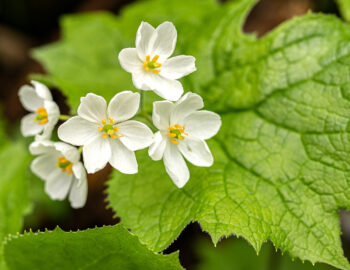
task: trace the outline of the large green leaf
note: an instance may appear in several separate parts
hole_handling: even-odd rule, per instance
[[[201,94],[209,108],[221,112],[223,123],[220,133],[210,144],[216,163],[210,168],[191,168],[191,179],[183,189],[177,189],[163,170],[163,163],[150,161],[145,151],[138,155],[139,175],[127,176],[114,172],[108,191],[111,205],[122,218],[122,222],[138,234],[141,240],[155,250],[162,250],[172,242],[190,221],[199,221],[204,231],[208,231],[215,243],[222,237],[234,234],[245,237],[258,251],[265,240],[270,239],[276,247],[304,260],[327,263],[343,269],[350,269],[341,249],[338,208],[350,208],[350,149],[349,145],[350,91],[350,27],[333,16],[308,14],[285,23],[260,40],[241,32],[243,21],[255,0],[241,0],[225,5],[206,22],[205,28],[198,29],[199,37],[193,38],[187,52],[196,56],[198,70],[191,78],[192,88]]]
[[[29,155],[23,143],[19,142],[1,142],[5,144],[0,145],[0,173],[1,171],[0,180],[0,269],[6,269],[2,257],[2,240],[9,234],[14,234],[18,232],[22,229],[22,217],[28,210],[30,205],[29,202],[27,179],[29,159]]]
[[[124,47],[134,47],[137,28],[142,21],[148,21],[156,26],[169,18],[175,23],[181,37],[191,37],[206,15],[219,7],[214,0],[196,0],[192,1],[182,0],[154,0],[152,1],[143,1],[123,11],[121,17],[116,17],[108,13],[95,13],[63,17],[61,22],[62,32],[62,41],[33,50],[33,56],[41,62],[49,73],[48,77],[35,77],[47,84],[59,87],[67,97],[69,103],[73,109],[77,108],[80,102],[80,98],[90,92],[102,95],[108,100],[118,92],[127,89],[134,89],[131,79],[131,75],[123,70],[118,63],[118,54]],[[189,44],[182,38],[178,41],[178,51]],[[149,95],[150,103],[156,96]]]
[[[100,269],[148,269],[152,270],[175,269],[182,269],[178,261],[178,254],[173,254],[165,256],[160,254],[156,254],[148,250],[145,246],[141,245],[137,238],[120,225],[105,227],[75,232],[65,232],[58,228],[53,231],[40,232],[36,233],[27,233],[23,235],[12,236],[8,238],[4,246],[4,254],[7,265],[10,270],[19,270],[28,269],[45,270],[49,269],[53,270]]]

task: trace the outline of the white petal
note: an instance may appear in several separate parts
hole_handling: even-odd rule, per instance
[[[103,169],[107,163],[110,159],[112,154],[111,151],[111,147],[108,139],[105,139],[100,136],[99,136],[88,144],[83,146],[83,156],[85,168],[86,168],[88,173],[94,173],[99,170]]]
[[[160,75],[166,78],[171,79],[178,79],[183,77],[195,71],[196,70],[195,63],[195,57],[191,56],[180,55],[180,56],[173,57],[167,60],[162,64],[161,69]]]
[[[46,154],[44,153],[54,152],[56,151],[54,145],[54,143],[50,141],[33,141],[29,146],[30,153],[33,155]]]
[[[134,93],[130,91],[124,91],[115,95],[110,102],[108,106],[108,116],[112,118],[117,122],[125,121],[125,120],[129,119],[134,116],[137,112],[139,108],[140,98],[140,94],[138,93]]]
[[[73,174],[68,175],[67,173],[61,171],[60,169],[56,168],[49,175],[45,185],[45,191],[52,199],[63,200],[67,195],[73,179]]]
[[[133,73],[132,76],[133,83],[136,88],[142,90],[152,90],[158,95],[167,100],[175,101],[179,99],[183,93],[183,89],[182,85],[179,81],[175,80],[168,79],[158,74],[154,74],[153,72],[144,70],[139,73]]]
[[[148,23],[146,22],[142,22],[139,27],[137,32],[136,39],[136,47],[138,55],[141,59],[145,59],[147,54],[150,54],[151,52],[150,50],[152,49],[156,35],[155,29]]]
[[[107,118],[106,112],[107,110],[107,105],[106,101],[103,97],[96,95],[92,93],[90,93],[83,97],[81,99],[81,103],[78,108],[78,115],[83,118],[91,122],[101,123],[102,120]]]
[[[160,160],[164,157],[163,156],[167,142],[167,138],[164,138],[161,133],[159,131],[155,133],[153,142],[150,146],[148,152],[149,156],[155,161]]]
[[[134,174],[138,172],[138,167],[136,159],[134,152],[128,149],[117,139],[114,139],[110,141],[112,150],[112,155],[110,161],[109,161],[112,166],[116,169],[125,174]]]
[[[124,70],[125,69],[128,72],[132,73],[135,72],[140,72],[143,68],[143,61],[141,61],[139,57],[135,48],[125,48],[119,53],[118,57],[120,64]]]
[[[43,84],[33,80],[31,82],[34,86],[36,92],[38,96],[44,100],[52,101],[52,96],[50,90]]]
[[[23,85],[19,90],[19,98],[21,102],[21,103],[26,110],[31,111],[33,112],[37,110],[38,108],[43,107],[44,102],[43,99],[38,96],[34,88],[28,85]]]
[[[48,100],[44,101],[44,107],[46,110],[48,114],[48,121],[44,126],[43,134],[41,135],[37,135],[36,140],[46,140],[50,139],[52,132],[59,119],[59,116],[60,112],[58,107],[56,103],[52,101],[46,101]]]
[[[174,107],[173,103],[169,101],[155,101],[157,102],[153,102],[153,108],[152,117],[153,123],[158,129],[163,130],[167,130],[170,125],[170,116],[172,111]]]
[[[37,124],[39,123],[33,120],[38,116],[34,113],[30,113],[22,118],[21,121],[21,131],[23,135],[23,136],[27,137],[28,136],[33,136],[40,133],[44,128],[44,125]]]
[[[219,115],[213,112],[203,110],[192,113],[186,117],[184,121],[185,127],[185,131],[191,135],[203,140],[205,140],[210,138],[217,134],[221,126],[221,120]]]
[[[179,143],[178,147],[181,152],[188,161],[197,166],[206,167],[210,167],[213,163],[213,157],[208,146],[205,141],[202,140],[198,138],[191,136],[187,136],[184,140]]]
[[[41,155],[33,160],[31,164],[31,168],[32,172],[40,178],[45,181],[48,180],[49,175],[53,172],[52,171],[57,169],[56,165],[57,161],[57,155],[48,153],[48,154]]]
[[[134,85],[137,89],[144,90],[149,90],[153,89],[154,82],[152,78],[153,77],[151,72],[147,72],[146,70],[142,70],[141,72],[132,74],[132,80]]]
[[[88,189],[86,174],[85,170],[81,162],[78,163],[73,165],[73,169],[74,175],[78,178],[74,178],[73,181],[70,192],[69,196],[69,200],[73,208],[82,208],[85,204],[87,199]],[[78,175],[79,177],[76,176]]]
[[[198,95],[190,92],[187,92],[181,99],[176,102],[174,110],[173,110],[171,115],[170,120],[171,125],[180,124],[184,124],[184,119],[190,114],[200,109],[204,106],[202,98]]]
[[[161,63],[171,55],[174,51],[176,43],[177,37],[177,33],[174,25],[170,22],[164,22],[156,28],[156,38],[153,45],[152,51],[152,55],[159,55],[159,62],[162,62]]]
[[[61,153],[65,158],[74,164],[78,162],[79,162],[80,156],[80,154],[77,148],[68,144],[61,142],[56,142],[52,145],[54,145],[55,149]]]
[[[78,116],[76,116],[71,118],[61,125],[58,129],[58,136],[61,140],[71,144],[79,146],[80,145],[84,145],[88,144],[97,137],[102,136],[98,130],[98,124],[90,122]]]
[[[176,145],[171,143],[172,142],[168,142],[164,153],[163,159],[166,170],[169,176],[170,176],[174,183],[177,187],[181,188],[186,184],[189,179],[190,176],[188,168],[179,150]]]
[[[151,130],[144,124],[140,122],[133,120],[128,120],[130,121],[123,122],[117,125],[119,129],[119,134],[123,136],[120,140],[129,150],[134,151],[142,149],[148,147],[152,142],[153,138],[153,134]]]

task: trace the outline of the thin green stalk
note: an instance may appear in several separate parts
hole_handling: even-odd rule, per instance
[[[59,119],[65,121],[71,118],[71,116],[67,115],[61,115],[60,114]]]

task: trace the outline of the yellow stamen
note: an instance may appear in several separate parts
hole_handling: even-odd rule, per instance
[[[177,140],[183,140],[186,138],[182,135],[188,136],[188,133],[185,132],[185,125],[182,126],[178,124],[176,124],[173,126],[168,127],[169,132],[168,135],[171,139],[170,141],[175,144],[179,144],[179,141]]]
[[[38,124],[40,125],[44,124],[48,122],[48,118],[46,118],[44,119],[39,121]]]
[[[115,123],[114,119],[110,118],[108,118],[109,123],[108,125],[106,120],[102,120],[103,127],[99,126],[98,129],[99,132],[102,132],[101,136],[106,139],[109,137],[110,138],[114,139],[123,137],[124,136],[119,136],[115,133],[118,132],[119,132],[119,128],[117,126],[113,126],[114,121]]]
[[[73,165],[71,162],[64,157],[59,157],[56,166],[61,169],[62,172],[66,172],[69,175],[73,173],[72,169]]]
[[[155,55],[152,60],[152,62],[156,62],[159,58],[159,55]],[[147,61],[147,56],[146,59]]]
[[[36,118],[33,120],[39,124],[39,125],[46,124],[48,121],[48,114],[46,109],[42,107],[39,108],[35,111],[37,114]]]
[[[120,138],[124,137],[122,135],[118,136],[114,134],[113,134],[109,136],[113,139]]]
[[[170,138],[175,138],[176,136],[176,134],[172,133],[169,132],[168,135]]]
[[[161,63],[157,63],[158,58],[159,60],[159,55],[155,55],[152,59],[153,60],[149,60],[151,59],[150,55],[148,55],[147,54],[146,59],[143,64],[144,69],[147,71],[152,70],[152,72],[156,74],[160,73],[160,70],[154,70],[157,68],[161,67]]]

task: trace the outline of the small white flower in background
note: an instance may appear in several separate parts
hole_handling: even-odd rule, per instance
[[[85,205],[88,191],[86,173],[83,164],[79,161],[80,157],[79,151],[74,147],[61,142],[41,141],[35,141],[30,146],[30,152],[34,155],[40,155],[34,159],[31,165],[32,171],[45,182],[45,192],[53,199],[62,200],[67,197],[68,192],[69,194],[69,199],[70,203],[73,208],[80,208]]]
[[[140,122],[132,120],[126,121],[135,115],[139,107],[140,97],[139,93],[133,93],[130,91],[124,91],[115,95],[110,102],[107,109],[107,103],[103,97],[90,93],[85,97],[81,98],[81,103],[78,109],[78,116],[73,117],[61,125],[58,130],[58,135],[61,140],[77,146],[83,145],[83,152],[84,164],[88,173],[93,173],[105,167],[108,162],[115,168],[121,172],[127,174],[132,174],[137,173],[138,167],[134,151],[148,147],[152,143],[153,135],[152,131],[144,124]]]
[[[175,48],[177,37],[177,33],[174,25],[170,22],[164,22],[155,29],[149,23],[142,22],[137,32],[136,41],[136,48],[127,48],[122,50],[119,54],[119,60],[122,67],[128,72],[132,73],[132,79],[136,88],[143,90],[152,90],[164,99],[175,101],[179,99],[183,93],[183,88],[181,83],[177,80],[195,71],[195,57],[182,55],[170,58]]]
[[[21,131],[24,136],[32,136],[37,135],[36,139],[40,139],[42,140],[49,139],[54,128],[54,127],[58,121],[60,112],[58,107],[55,102],[53,102],[51,93],[48,88],[44,85],[35,81],[31,81],[33,86],[27,85],[22,86],[19,90],[19,98],[22,104],[25,109],[31,112],[31,113],[23,117],[21,121]]]
[[[149,149],[149,155],[154,160],[159,160],[163,159],[164,164],[167,172],[175,184],[180,188],[184,186],[190,177],[188,168],[183,156],[194,165],[204,167],[210,167],[213,163],[213,157],[205,140],[214,136],[218,131],[221,125],[221,120],[219,115],[213,112],[203,110],[197,111],[204,106],[202,98],[199,95],[189,92],[174,104],[168,101],[159,101],[153,103],[153,123],[160,130],[155,134],[154,141]]]

